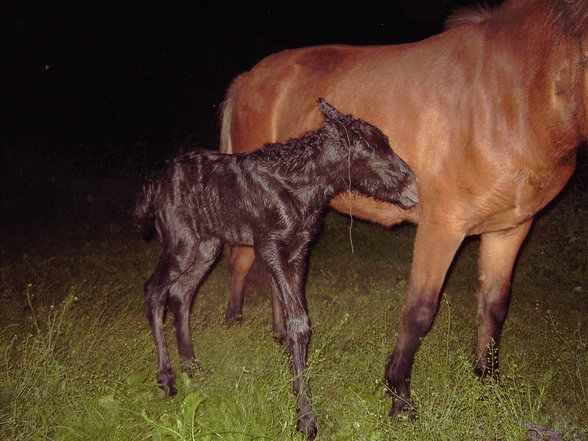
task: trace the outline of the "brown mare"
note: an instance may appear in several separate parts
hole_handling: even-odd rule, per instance
[[[346,191],[330,202],[338,210],[356,216],[388,226],[404,221],[418,223],[410,278],[402,312],[402,328],[384,375],[390,388],[395,394],[391,414],[410,409],[410,380],[413,361],[421,340],[431,327],[438,308],[440,292],[447,271],[461,242],[469,235],[480,235],[478,307],[478,338],[475,353],[476,371],[482,375],[495,373],[496,350],[508,308],[512,267],[535,214],[558,194],[574,171],[578,145],[588,138],[588,2],[584,0],[508,0],[498,8],[463,11],[449,19],[447,31],[417,43],[391,46],[356,47],[337,45],[288,50],[269,56],[234,81],[227,92],[222,124],[222,151],[227,152],[247,152],[267,142],[283,141],[319,126],[321,117],[314,107],[317,98],[322,96],[339,108],[378,126],[389,138],[392,146],[417,174],[420,203],[409,211]],[[254,258],[251,249],[239,248],[231,255],[233,274],[228,319],[240,313],[243,280]],[[283,332],[279,307],[273,309],[279,331]]]

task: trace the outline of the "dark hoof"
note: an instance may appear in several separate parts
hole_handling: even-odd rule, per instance
[[[185,373],[190,377],[192,377],[197,371],[201,369],[201,366],[199,362],[195,359],[190,359],[192,360],[186,360],[182,361],[181,366],[181,370]]]
[[[274,339],[281,345],[285,347],[288,347],[290,344],[290,339],[285,335],[283,335],[278,333],[274,333]]]
[[[176,395],[177,393],[177,388],[174,386],[169,386],[166,390],[165,388],[166,396],[167,397],[172,397]]]
[[[278,342],[283,346],[288,347],[290,344],[290,339],[285,328],[279,326],[275,326],[275,323],[272,329],[274,339]]]
[[[490,368],[483,366],[476,366],[474,370],[475,374],[483,381],[493,380],[499,383],[500,379],[499,368]]]
[[[170,385],[164,386],[164,385],[160,383],[160,388],[165,392],[165,396],[168,397],[172,397],[177,394],[177,389],[175,385]]]
[[[297,431],[305,435],[308,440],[314,440],[316,436],[318,431],[315,418],[313,414],[309,414],[304,416],[300,417],[297,423]]]
[[[167,397],[171,397],[177,393],[177,389],[175,384],[175,376],[172,370],[170,369],[163,372],[159,372],[157,376],[158,383],[159,383],[161,388],[165,391]]]
[[[403,419],[407,419],[408,421],[412,421],[416,420],[417,416],[416,409],[414,405],[411,401],[406,399],[402,399],[398,397],[394,397],[392,407],[389,413],[389,416],[398,418]]]
[[[241,313],[233,313],[229,311],[228,310],[225,316],[225,324],[228,326],[232,326],[240,323],[244,320]]]

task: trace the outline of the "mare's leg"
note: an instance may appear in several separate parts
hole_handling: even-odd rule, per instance
[[[304,286],[304,281],[306,266],[306,250],[311,236],[303,233],[295,238],[291,247],[287,250],[275,241],[267,241],[259,245],[256,249],[258,256],[266,267],[271,286],[278,297],[283,313],[286,331],[291,347],[293,364],[292,369],[294,378],[293,391],[297,401],[297,407],[299,414],[297,429],[306,435],[308,439],[313,440],[317,433],[316,419],[310,402],[311,398],[311,391],[306,377],[307,365],[307,353],[311,332],[306,306]]]
[[[196,360],[190,335],[189,320],[190,311],[196,289],[220,253],[222,243],[219,239],[209,238],[201,241],[188,253],[182,257],[182,261],[177,264],[180,273],[169,291],[169,307],[172,315],[179,354],[182,361],[182,369],[191,375]]]
[[[479,280],[477,322],[478,320],[478,338],[476,350],[476,373],[482,376],[489,375],[496,375],[498,371],[498,346],[501,332],[508,308],[510,296],[510,284],[513,267],[521,245],[529,230],[532,219],[523,224],[510,230],[483,234],[481,238],[479,261]]]
[[[255,258],[255,255],[252,247],[231,247],[229,254],[229,262],[231,270],[230,295],[229,303],[224,320],[229,324],[241,321],[244,292],[245,280]]]
[[[245,279],[255,259],[255,254],[252,247],[231,247],[229,254],[229,262],[231,269],[230,298],[225,318],[226,323],[232,324],[241,320],[244,294]],[[273,322],[273,330],[281,344],[287,344],[288,338],[284,323],[282,310],[280,302],[273,288],[271,293]]]
[[[441,222],[432,223],[423,221],[418,226],[415,244],[408,291],[405,297],[402,314],[402,325],[397,342],[386,369],[385,378],[392,392],[396,393],[390,415],[393,415],[412,405],[410,398],[410,379],[414,357],[420,345],[421,340],[427,333],[432,325],[438,306],[439,296],[447,270],[459,246],[463,239],[464,235],[447,227],[449,223]],[[413,417],[412,411],[408,417]]]

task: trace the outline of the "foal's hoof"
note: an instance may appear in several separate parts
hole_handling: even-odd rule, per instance
[[[177,389],[174,384],[166,388],[164,388],[165,394],[166,392],[166,397],[172,397],[176,395],[177,393]]]
[[[165,385],[160,382],[160,387],[165,393],[165,397],[172,397],[177,394],[177,389],[175,385],[175,381],[173,384],[169,384]]]
[[[187,360],[183,360],[181,363],[181,370],[185,373],[190,377],[192,377],[197,371],[201,369],[201,366],[199,362],[195,358],[193,359]]]
[[[234,313],[229,310],[227,310],[227,312],[225,316],[225,324],[228,326],[232,326],[240,323],[244,320],[241,313]]]
[[[416,409],[413,403],[409,400],[399,398],[395,397],[393,401],[392,407],[389,413],[389,416],[407,420],[412,421],[416,420],[417,416]]]
[[[311,413],[307,415],[302,416],[298,419],[297,426],[297,431],[298,431],[305,435],[308,440],[314,440],[316,436],[318,431],[315,417]]]
[[[278,333],[274,333],[274,340],[278,342],[281,345],[287,348],[290,344],[290,340],[288,336]]]
[[[160,386],[165,392],[166,396],[167,397],[175,395],[177,393],[177,389],[175,383],[175,376],[172,370],[170,369],[163,372],[158,372],[157,379]]]

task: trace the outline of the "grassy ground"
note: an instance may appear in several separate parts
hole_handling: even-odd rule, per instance
[[[36,173],[36,180],[3,182],[2,257],[0,288],[0,438],[10,440],[301,440],[294,430],[296,416],[287,354],[272,338],[267,291],[263,288],[252,291],[246,301],[244,323],[229,329],[222,324],[229,274],[223,262],[218,264],[197,296],[192,317],[193,340],[202,368],[193,379],[180,375],[178,396],[167,400],[156,386],[153,345],[142,308],[142,284],[156,263],[157,244],[147,244],[128,232],[128,213],[137,182],[134,172],[89,172],[90,166],[73,164]],[[501,385],[479,382],[472,372],[472,349],[475,335],[476,239],[465,243],[447,281],[438,318],[416,358],[412,388],[420,417],[415,423],[387,417],[390,402],[381,383],[384,365],[397,336],[400,309],[408,274],[415,228],[407,225],[391,230],[355,221],[352,230],[354,253],[350,253],[349,219],[331,212],[312,252],[307,289],[313,332],[309,355],[309,370],[321,440],[524,440],[527,421],[546,426],[570,440],[588,440],[588,297],[586,173],[582,173],[563,197],[539,219],[517,265],[509,317],[503,333]],[[179,364],[172,345],[172,363]]]

